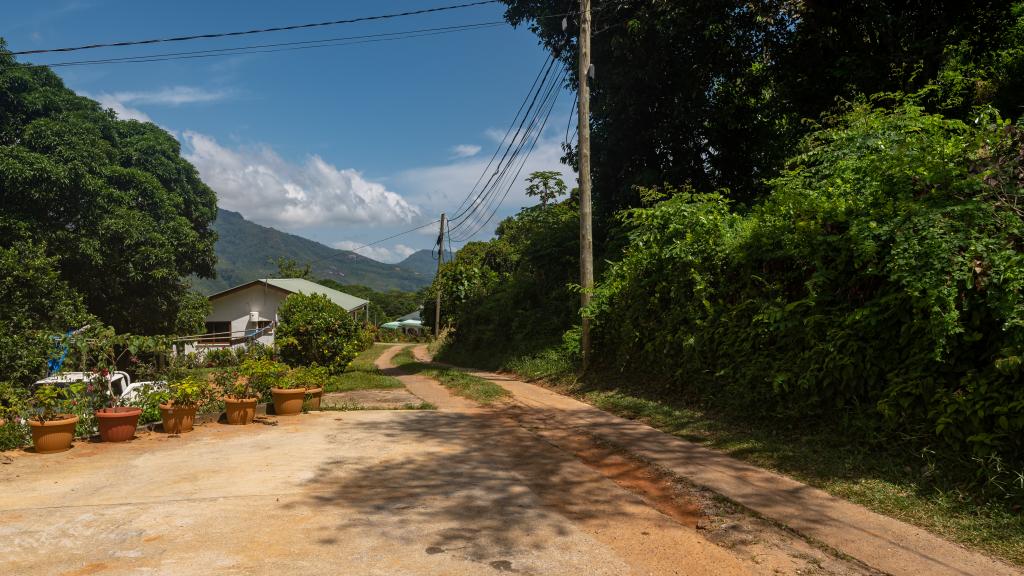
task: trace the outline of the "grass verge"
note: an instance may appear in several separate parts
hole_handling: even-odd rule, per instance
[[[418,362],[413,357],[410,349],[406,348],[394,357],[393,361],[401,370],[413,374],[419,374],[436,380],[457,395],[486,405],[505,398],[509,395],[508,391],[493,382],[467,373],[458,369],[435,366]]]
[[[1024,512],[999,502],[984,502],[945,479],[924,454],[896,444],[872,445],[850,437],[839,428],[795,422],[783,427],[777,422],[757,422],[723,414],[681,400],[656,396],[641,389],[628,375],[591,374],[581,381],[576,375],[576,365],[557,350],[549,350],[528,356],[504,359],[500,368],[537,383],[574,396],[610,413],[642,422],[680,438],[706,445],[758,466],[784,474],[885,515],[922,527],[940,536],[974,548],[1020,566],[1024,566]],[[445,349],[441,358],[460,365],[493,368],[493,356],[476,358],[477,355],[453,354]]]
[[[324,392],[344,392],[356,390],[377,389],[394,389],[404,387],[398,379],[384,374],[375,366],[375,360],[390,346],[383,344],[374,344],[372,347],[358,355],[350,364],[344,373],[332,377],[329,383],[325,387]]]

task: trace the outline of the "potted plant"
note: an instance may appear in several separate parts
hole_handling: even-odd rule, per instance
[[[315,365],[308,367],[296,367],[289,373],[289,378],[295,380],[297,386],[302,386],[305,390],[305,405],[308,410],[320,410],[321,401],[324,387],[325,387],[330,376],[328,368]]]
[[[306,392],[305,381],[295,369],[289,371],[277,381],[276,386],[271,388],[276,415],[283,416],[301,414]]]
[[[102,442],[124,442],[134,438],[142,408],[122,405],[120,398],[110,393],[108,377],[108,371],[104,369],[97,373],[86,385],[86,392],[93,400],[93,406],[101,406],[93,412]]]
[[[254,389],[252,378],[235,370],[227,370],[216,373],[215,382],[223,393],[227,423],[231,425],[245,425],[251,423],[255,416],[256,406],[259,400],[259,393]]]
[[[166,390],[155,392],[160,402],[159,406],[164,432],[171,434],[181,434],[192,430],[196,413],[199,407],[209,401],[211,389],[209,382],[192,376],[186,376],[170,381]]]
[[[67,386],[55,386],[50,384],[39,386],[32,395],[29,404],[35,413],[28,420],[36,453],[43,454],[61,452],[70,449],[74,436],[76,424],[79,420],[78,416],[68,413],[70,405],[84,387],[77,383]]]

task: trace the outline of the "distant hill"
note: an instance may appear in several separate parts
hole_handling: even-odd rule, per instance
[[[434,275],[436,274],[437,266],[436,254],[430,250],[419,250],[409,256],[398,264],[401,268],[413,271],[423,275],[429,275],[432,281]],[[451,261],[451,253],[446,251],[445,262]]]
[[[300,265],[312,262],[313,278],[334,280],[340,284],[358,284],[378,290],[393,290],[414,291],[431,283],[437,266],[412,269],[401,265],[382,263],[349,251],[335,249],[311,240],[256,224],[245,219],[237,212],[220,209],[213,227],[220,235],[215,247],[218,259],[216,280],[193,278],[193,286],[203,294],[211,294],[254,279],[273,276],[277,270],[276,259],[280,257],[290,258]],[[425,255],[430,259],[430,250]]]

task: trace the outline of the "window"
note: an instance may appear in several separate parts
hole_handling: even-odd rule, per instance
[[[231,322],[206,322],[206,333],[208,336],[202,339],[201,344],[209,346],[219,346],[230,345],[231,341]]]

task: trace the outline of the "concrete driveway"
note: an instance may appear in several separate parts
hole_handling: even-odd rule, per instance
[[[477,413],[435,411],[359,411],[315,413],[279,420],[279,426],[253,425],[239,428],[210,423],[178,438],[152,433],[122,445],[79,443],[70,451],[59,455],[9,454],[0,469],[0,574],[500,574],[746,574],[747,565],[564,453],[518,428],[513,430]]]

